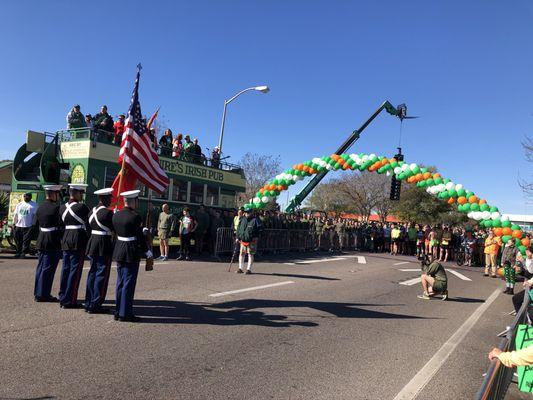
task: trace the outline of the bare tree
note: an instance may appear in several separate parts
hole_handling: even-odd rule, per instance
[[[256,192],[270,179],[281,172],[280,164],[281,165],[279,156],[263,155],[249,152],[244,154],[239,163],[239,164],[243,169],[246,180],[246,190],[244,198],[241,195],[238,200],[239,206],[245,203],[250,199],[255,196]]]
[[[527,161],[533,163],[533,140],[531,137],[527,137],[522,143],[525,152],[525,156]],[[522,189],[527,196],[533,197],[533,182],[524,180],[520,180],[519,183]]]
[[[305,208],[315,210],[338,213],[340,212],[349,210],[349,206],[344,197],[338,195],[335,191],[336,181],[331,182],[326,182],[319,185],[314,189],[305,204]]]

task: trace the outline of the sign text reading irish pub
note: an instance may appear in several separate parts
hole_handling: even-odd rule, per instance
[[[168,172],[176,174],[180,174],[192,177],[197,177],[197,178],[221,182],[225,181],[224,180],[224,175],[222,172],[199,166],[177,162],[173,162],[162,159],[160,159],[160,164],[163,169]]]

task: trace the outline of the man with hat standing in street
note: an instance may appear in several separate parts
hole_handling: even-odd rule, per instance
[[[243,273],[245,256],[248,254],[248,262],[245,274],[251,274],[255,254],[257,250],[258,240],[261,228],[259,219],[254,216],[253,210],[249,208],[244,210],[245,211],[239,222],[236,235],[240,244],[239,267],[236,273]]]
[[[61,205],[59,212],[62,223],[65,229],[61,240],[61,248],[63,251],[63,261],[59,297],[60,304],[61,308],[81,308],[77,301],[78,289],[83,267],[85,256],[88,237],[87,230],[88,217],[90,210],[82,201],[87,184],[69,184],[69,201],[65,204]]]
[[[13,222],[15,226],[14,233],[16,245],[16,251],[15,258],[24,258],[26,253],[28,253],[32,235],[37,205],[32,199],[32,193],[25,193],[23,196],[23,201],[18,203],[15,209]]]
[[[124,208],[113,215],[112,222],[117,238],[113,253],[113,259],[117,264],[117,271],[118,275],[116,287],[116,307],[114,319],[125,322],[136,322],[140,319],[133,314],[133,302],[135,289],[139,268],[140,260],[143,255],[147,258],[153,258],[153,253],[149,250],[144,236],[142,218],[136,211],[138,207],[138,196],[141,190],[132,190],[120,194],[124,199]]]
[[[87,277],[87,281],[85,301],[85,310],[89,313],[107,313],[107,309],[101,308],[106,296],[111,266],[113,247],[113,223],[112,225],[113,212],[108,208],[111,204],[113,188],[105,188],[93,192],[98,196],[99,202],[97,206],[93,208],[89,221],[91,232],[87,246],[87,254],[90,260],[90,269]]]
[[[62,185],[44,185],[45,195],[46,199],[38,208],[36,212],[36,225],[39,230],[36,247],[39,253],[35,279],[34,297],[36,302],[57,302],[58,298],[51,296],[51,291],[56,270],[59,261],[61,257],[61,237],[59,211],[59,197]]]

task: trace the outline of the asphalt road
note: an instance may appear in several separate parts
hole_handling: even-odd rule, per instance
[[[419,284],[399,284],[419,277],[415,258],[349,253],[340,259],[325,255],[312,259],[299,258],[271,260],[257,263],[253,275],[239,275],[227,272],[227,263],[177,262],[156,263],[154,272],[140,272],[134,308],[143,321],[135,324],[112,321],[111,315],[89,315],[80,310],[61,310],[58,305],[32,302],[35,260],[13,260],[8,256],[0,257],[0,377],[0,398],[118,399],[394,399],[417,374],[425,376],[426,385],[414,385],[418,399],[470,399],[476,394],[488,363],[487,352],[500,341],[496,336],[513,318],[507,314],[512,308],[510,296],[499,294],[504,287],[500,280],[481,277],[479,269],[453,268],[467,279],[448,273],[450,302],[418,300]],[[452,338],[469,318],[474,320],[443,361],[439,349]],[[108,294],[109,306],[113,305],[116,273],[113,269]],[[431,360],[438,366],[432,373],[423,367]],[[80,300],[84,297],[85,269],[79,296]],[[492,303],[486,310],[480,309],[489,297]],[[52,293],[57,294],[59,270]]]

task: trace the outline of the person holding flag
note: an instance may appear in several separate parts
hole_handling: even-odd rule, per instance
[[[85,302],[85,310],[89,313],[108,313],[107,309],[101,308],[106,296],[111,266],[111,261],[113,249],[113,225],[112,223],[113,213],[110,209],[113,188],[104,188],[94,192],[98,197],[99,201],[98,206],[93,208],[89,221],[91,232],[87,246],[87,254],[90,260],[90,269],[88,273],[87,280]]]

